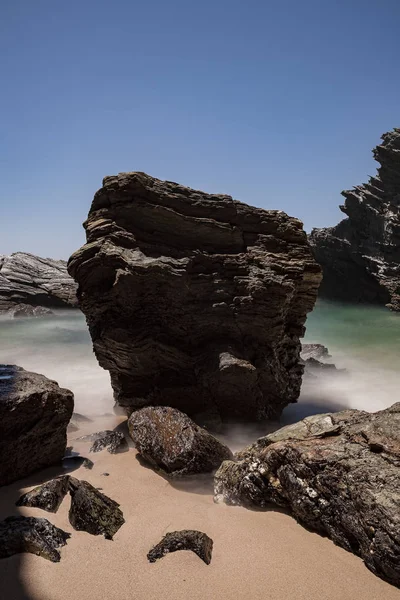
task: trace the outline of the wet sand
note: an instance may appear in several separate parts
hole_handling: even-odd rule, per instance
[[[213,503],[210,485],[205,480],[186,484],[172,484],[139,462],[134,449],[118,455],[111,455],[107,451],[88,455],[89,444],[75,441],[78,436],[110,426],[110,422],[88,424],[70,436],[70,445],[95,462],[92,471],[81,467],[73,472],[74,476],[86,480],[120,503],[126,521],[112,541],[73,530],[68,521],[69,498],[67,496],[56,515],[38,509],[16,508],[15,503],[20,493],[62,471],[53,469],[3,488],[0,495],[0,519],[15,513],[43,517],[73,535],[67,545],[61,549],[61,563],[55,564],[31,554],[17,555],[0,561],[1,599],[8,600],[193,600],[199,599],[254,600],[352,600],[357,597],[366,600],[400,600],[400,591],[370,573],[360,559],[337,547],[328,539],[306,530],[288,515],[278,511],[257,512]],[[147,562],[147,552],[166,532],[185,528],[202,530],[215,540],[211,564],[207,566],[193,553],[184,551],[171,554],[153,564]]]

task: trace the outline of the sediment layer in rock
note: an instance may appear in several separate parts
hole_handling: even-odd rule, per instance
[[[342,192],[346,202],[339,208],[349,217],[334,227],[313,230],[310,236],[310,241],[316,259],[323,268],[323,279],[320,289],[320,295],[327,298],[346,301],[384,304],[393,310],[400,311],[400,128],[382,135],[382,143],[373,150],[374,157],[381,165],[376,176],[370,178],[367,183]]]
[[[210,410],[224,416],[254,419],[277,416],[288,403],[296,401],[300,391],[302,367],[299,363],[300,342],[307,313],[313,308],[321,276],[319,267],[313,259],[301,222],[280,211],[257,209],[222,195],[211,195],[170,182],[160,181],[143,173],[133,172],[104,178],[102,187],[95,195],[86,224],[87,243],[70,258],[68,269],[79,285],[79,304],[86,316],[95,352],[101,366],[109,371],[116,401],[129,412],[147,405],[166,405],[178,408],[191,415]]]
[[[0,314],[9,312],[11,316],[41,316],[47,314],[45,310],[40,311],[38,307],[51,308],[66,308],[77,305],[76,290],[77,286],[68,273],[66,261],[38,257],[28,253],[18,252],[10,255],[0,255]]]
[[[296,518],[310,528],[327,535],[336,543],[349,551],[361,556],[369,569],[392,584],[400,585],[400,402],[390,408],[374,414],[353,410],[314,416],[284,428],[259,440],[236,455],[237,462],[225,461],[215,475],[215,491],[217,499],[222,499],[229,504],[239,504],[251,507],[264,507],[271,503],[288,508]]]

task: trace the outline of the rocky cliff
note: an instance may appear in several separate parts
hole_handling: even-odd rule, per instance
[[[299,394],[303,367],[299,363],[300,342],[307,313],[313,308],[321,276],[319,267],[313,259],[301,222],[280,211],[268,211],[251,207],[224,195],[211,195],[170,182],[160,181],[143,173],[133,172],[104,178],[102,187],[95,195],[86,224],[87,243],[70,258],[68,269],[79,285],[78,294],[80,306],[86,316],[96,355],[102,367],[109,370],[116,401],[129,412],[146,405],[168,405],[181,409],[190,415],[212,410],[222,416],[238,416],[252,418],[276,417],[289,402],[295,402]]]
[[[72,278],[68,275],[66,261],[38,257],[27,253],[17,252],[8,256],[0,255],[0,313],[16,310],[23,304],[24,313],[28,313],[27,308],[32,307],[63,308],[71,306],[77,306],[76,285]]]
[[[358,186],[353,189],[341,192],[346,201],[340,208],[349,217],[334,227],[323,229],[314,229],[310,236],[310,242],[316,259],[323,268],[323,280],[320,290],[320,295],[329,298],[348,301],[376,303],[385,304],[393,310],[400,311],[400,128],[382,135],[382,143],[373,150],[374,157],[381,165],[376,176],[370,178],[368,183]]]

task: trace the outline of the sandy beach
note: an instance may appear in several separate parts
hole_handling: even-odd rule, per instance
[[[0,504],[0,518],[18,514],[44,517],[73,535],[67,545],[61,549],[61,563],[55,564],[31,554],[16,555],[0,562],[1,598],[8,600],[160,600],[167,599],[285,600],[293,598],[297,600],[351,600],[360,596],[365,600],[400,600],[400,590],[384,582],[368,571],[360,559],[336,546],[329,540],[306,530],[288,515],[277,511],[258,512],[213,503],[211,485],[205,481],[171,483],[139,462],[135,450],[131,447],[127,453],[112,455],[105,451],[90,456],[94,463],[92,471],[81,467],[73,472],[74,476],[86,480],[120,503],[126,521],[112,541],[73,530],[68,520],[69,496],[64,501],[56,515],[36,509],[15,507],[15,502],[21,493],[61,472],[61,469],[48,469],[28,479],[2,488]],[[153,564],[147,561],[146,554],[166,532],[180,529],[198,529],[208,534],[214,541],[212,561],[208,567],[192,552],[175,552]],[[109,420],[89,424],[70,436],[69,444],[83,455],[88,456],[89,444],[75,440],[79,436],[110,426]]]

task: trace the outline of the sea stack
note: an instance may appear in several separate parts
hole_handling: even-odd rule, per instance
[[[141,172],[130,172],[104,178],[102,189],[96,193],[85,225],[87,243],[70,257],[68,269],[78,284],[78,303],[86,316],[96,355],[101,366],[109,371],[116,401],[129,413],[147,405],[165,405],[177,408],[192,416],[205,411],[217,412],[221,417],[255,419],[278,417],[285,405],[298,399],[303,368],[299,361],[300,343],[307,314],[314,306],[322,271],[313,257],[301,222],[277,210],[264,210],[246,205],[226,195],[212,195],[168,181],[161,181]]]
[[[367,183],[342,192],[346,202],[339,208],[349,217],[334,227],[313,230],[310,236],[310,241],[316,259],[323,269],[323,279],[320,290],[320,295],[327,298],[346,301],[385,304],[392,310],[400,311],[400,128],[382,135],[382,143],[373,150],[374,159],[381,165],[376,176],[370,178]]]

